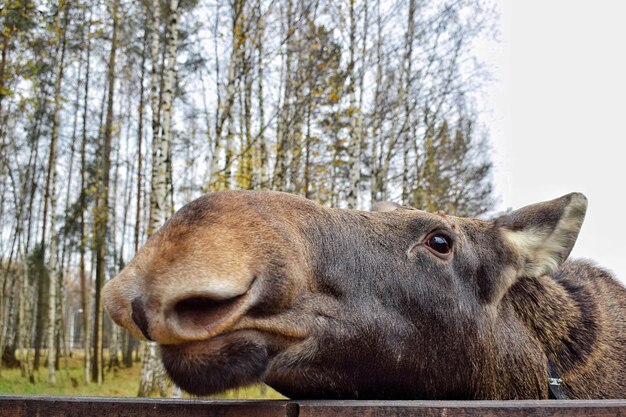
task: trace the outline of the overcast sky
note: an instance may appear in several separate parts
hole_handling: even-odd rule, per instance
[[[572,191],[581,191],[590,199],[587,216],[572,256],[590,258],[613,272],[626,284],[626,24],[626,0],[498,0],[501,18],[499,42],[482,45],[479,50],[482,59],[490,66],[495,78],[484,99],[486,108],[490,111],[484,119],[490,132],[496,166],[495,179],[500,199],[499,209],[517,208],[530,203],[551,199]]]

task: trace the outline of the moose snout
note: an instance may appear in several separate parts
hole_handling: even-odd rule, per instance
[[[136,337],[155,341],[161,344],[175,344],[207,339],[221,333],[241,317],[253,298],[251,288],[252,280],[233,279],[233,277],[219,277],[203,276],[191,281],[181,288],[179,280],[174,278],[162,282],[157,285],[149,280],[154,279],[131,267],[122,272],[106,284],[103,291],[105,308],[112,319],[118,324],[126,328]]]
[[[145,338],[149,340],[153,340],[152,339],[149,334],[149,325],[143,300],[138,297],[133,299],[131,303],[131,317],[136,326],[137,326]]]
[[[176,299],[164,311],[165,332],[164,337],[171,336],[181,342],[203,340],[218,334],[233,323],[245,312],[246,300],[250,299],[248,292],[225,298],[212,292],[205,291],[201,292],[192,291]]]

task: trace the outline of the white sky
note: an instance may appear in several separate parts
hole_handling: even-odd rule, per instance
[[[572,256],[589,258],[615,273],[622,282],[626,283],[626,112],[626,0],[496,0],[501,12],[500,42],[481,44],[478,49],[480,57],[490,66],[495,79],[482,103],[491,112],[484,120],[490,132],[496,166],[495,179],[500,199],[499,209],[516,208],[532,203],[554,198],[572,191],[581,191],[590,199],[587,216]]]

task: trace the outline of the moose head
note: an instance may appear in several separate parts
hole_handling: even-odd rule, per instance
[[[150,238],[124,270],[104,287],[104,304],[111,318],[136,336],[160,343],[163,362],[173,381],[189,393],[203,395],[262,381],[289,397],[304,398],[452,399],[469,398],[547,398],[547,363],[553,355],[565,375],[578,345],[593,344],[591,339],[572,340],[567,322],[571,317],[584,318],[562,285],[550,276],[559,273],[577,238],[588,204],[583,194],[573,193],[551,201],[528,206],[488,221],[432,213],[384,204],[375,212],[326,208],[303,198],[283,192],[213,192],[186,205]],[[555,320],[555,302],[573,310]],[[559,348],[569,355],[567,360],[558,362]]]

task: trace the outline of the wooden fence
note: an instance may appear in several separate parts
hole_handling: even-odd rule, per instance
[[[436,416],[556,416],[591,417],[626,416],[626,400],[581,401],[577,400],[517,401],[298,401],[294,400],[276,401],[253,401],[225,400],[215,401],[180,399],[147,399],[125,398],[29,396],[0,395],[0,417],[58,417],[62,416],[79,417],[184,417],[214,416],[223,417],[294,417],[377,416],[429,417]]]

